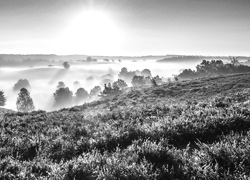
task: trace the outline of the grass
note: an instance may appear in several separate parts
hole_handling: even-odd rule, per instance
[[[0,179],[184,179],[250,179],[249,143],[250,131],[250,74],[238,74],[235,75],[207,78],[161,85],[153,88],[149,87],[132,89],[109,99],[102,100],[67,109],[52,112],[36,111],[29,113],[5,113],[0,122]]]

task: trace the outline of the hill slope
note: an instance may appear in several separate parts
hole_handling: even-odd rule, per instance
[[[41,111],[29,113],[6,113],[0,124],[0,179],[28,179],[32,178],[59,179],[196,179],[250,179],[250,155],[250,74],[240,74],[228,76],[218,77],[166,84],[152,88],[132,89],[109,99],[48,113]]]
[[[173,104],[181,102],[192,101],[203,101],[210,100],[220,94],[225,96],[231,93],[236,93],[239,91],[250,88],[250,73],[245,74],[238,74],[225,76],[221,76],[208,78],[203,78],[187,81],[178,82],[172,83],[167,83],[154,87],[136,88],[132,88],[120,94],[113,97],[113,96],[108,99],[93,102],[82,106],[78,106],[72,109],[86,110],[86,112],[94,114],[94,112],[99,113],[106,110],[110,111],[114,109],[129,108],[127,107],[134,108],[134,106],[142,106],[158,104],[163,103],[171,103]],[[98,111],[93,111],[96,109]]]
[[[3,118],[4,114],[9,113],[13,113],[15,111],[3,108],[0,108],[0,119]]]

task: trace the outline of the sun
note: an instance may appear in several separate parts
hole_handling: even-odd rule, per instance
[[[63,53],[75,54],[79,53],[98,54],[105,54],[112,50],[112,51],[116,51],[116,50],[120,43],[122,39],[122,34],[120,30],[111,16],[110,17],[106,11],[106,13],[102,11],[88,10],[89,11],[84,11],[78,14],[72,19],[70,25],[65,29],[60,38],[60,43],[58,44],[60,48]]]

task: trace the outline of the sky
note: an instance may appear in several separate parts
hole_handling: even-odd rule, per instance
[[[69,0],[0,0],[0,54],[74,54],[97,55],[114,55],[131,56],[176,54],[197,55],[250,56],[250,0]]]

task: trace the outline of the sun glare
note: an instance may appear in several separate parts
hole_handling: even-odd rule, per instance
[[[116,25],[112,18],[106,13],[99,11],[90,10],[81,13],[77,15],[71,22],[68,28],[64,32],[60,38],[59,46],[63,53],[71,53],[75,54],[77,53],[100,54],[104,54],[108,53],[112,51],[116,51],[116,49],[119,45],[122,38],[121,32]]]

